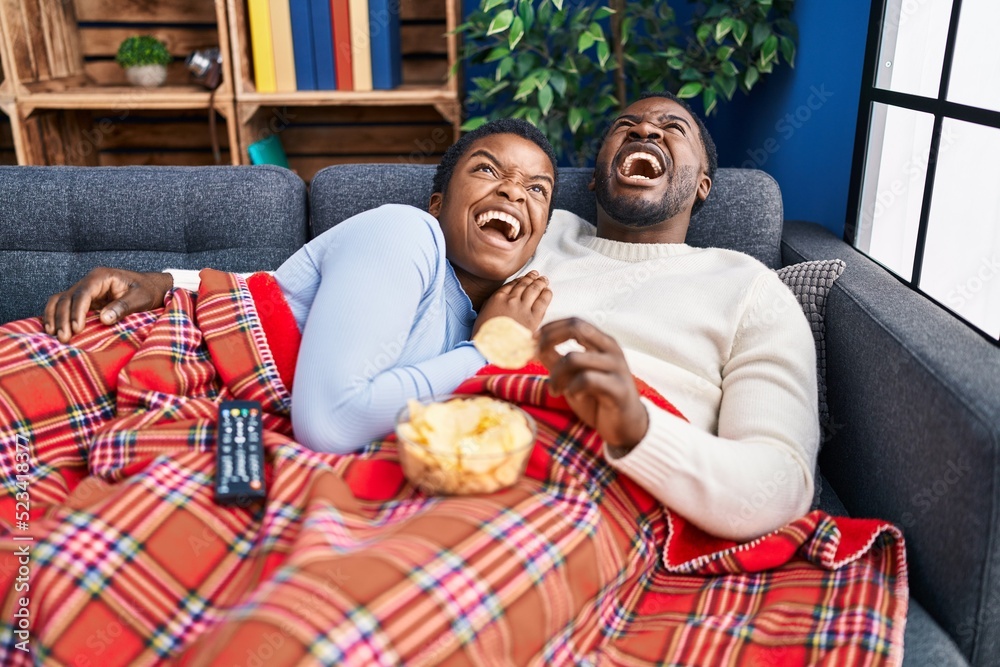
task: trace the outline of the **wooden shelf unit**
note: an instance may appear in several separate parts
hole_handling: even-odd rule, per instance
[[[402,85],[394,90],[356,91],[307,91],[258,93],[254,81],[246,0],[227,0],[234,89],[237,110],[240,157],[244,164],[249,164],[246,147],[274,132],[274,113],[284,109],[309,117],[317,140],[326,139],[328,164],[350,161],[432,161],[460,135],[462,105],[457,77],[447,77],[448,70],[458,57],[458,39],[454,32],[461,14],[460,0],[400,0],[402,72]],[[282,140],[292,168],[308,181],[322,160],[320,155],[298,153],[301,142]],[[371,151],[358,144],[359,133],[379,136],[379,127],[390,134],[399,131],[388,128],[393,125],[410,127],[400,133],[407,138],[399,141],[390,153],[379,152],[385,143],[376,141]],[[342,126],[344,115],[335,110],[353,108],[370,110],[357,116],[355,122],[366,125],[368,129]],[[414,137],[415,123],[427,126],[423,136]],[[448,139],[441,142],[440,123],[448,125]],[[395,113],[373,113],[376,107],[395,108]],[[342,152],[344,142],[353,145],[352,152]],[[423,107],[436,113],[431,117],[416,107]],[[278,132],[293,128],[286,123]],[[321,121],[323,115],[329,120],[325,126]],[[326,114],[316,113],[326,107]]]
[[[9,132],[0,124],[0,164],[8,135],[18,164],[122,165],[127,164],[216,164],[211,155],[207,116],[210,108],[216,114],[219,142],[225,164],[250,164],[246,146],[272,133],[280,133],[292,167],[307,181],[324,165],[348,162],[435,162],[460,133],[461,102],[457,79],[446,74],[458,57],[458,39],[453,33],[461,15],[460,0],[400,0],[403,85],[390,91],[306,91],[260,94],[255,89],[245,0],[0,0],[0,55],[4,76],[0,86],[0,110],[9,117]],[[121,41],[134,34],[151,34],[163,40],[176,61],[169,65],[167,83],[159,88],[146,89],[129,86],[113,57]],[[223,54],[223,81],[213,95],[192,81],[182,61],[193,49],[218,45]]]
[[[219,143],[227,146],[237,144],[232,78],[228,57],[224,57],[222,85],[213,93],[191,81],[182,60],[194,49],[215,46],[228,55],[228,23],[225,0],[168,0],[153,2],[143,0],[0,0],[0,23],[5,76],[0,92],[0,108],[10,116],[18,163],[33,165],[56,164],[94,165],[103,164],[147,164],[146,151],[152,156],[160,147],[139,143],[118,148],[120,155],[110,155],[107,137],[147,112],[202,112],[204,146],[198,155],[185,154],[186,164],[213,164],[207,113],[212,109],[218,118]],[[129,86],[114,56],[121,41],[133,34],[151,34],[163,40],[176,60],[168,66],[168,80],[163,87],[148,89]],[[228,163],[239,164],[239,151],[227,156]]]

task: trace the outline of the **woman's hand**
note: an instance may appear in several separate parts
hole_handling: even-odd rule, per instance
[[[529,273],[505,284],[489,297],[479,312],[472,334],[474,335],[486,320],[499,316],[510,316],[533,332],[538,328],[552,298],[552,293],[548,286],[548,278],[539,275],[537,271],[530,271]]]
[[[114,324],[127,315],[137,312],[152,310],[163,306],[164,296],[173,286],[172,275],[165,273],[142,273],[103,267],[93,269],[83,278],[67,290],[49,297],[42,318],[46,332],[57,336],[61,342],[67,343],[73,335],[82,330],[88,310],[101,308],[100,321],[108,326]]]

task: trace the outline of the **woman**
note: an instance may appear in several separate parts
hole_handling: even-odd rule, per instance
[[[292,390],[292,418],[296,439],[312,449],[345,454],[392,430],[395,415],[409,399],[447,394],[486,363],[469,341],[477,325],[496,315],[509,315],[535,330],[551,298],[546,279],[533,273],[504,285],[533,255],[550,215],[556,179],[555,155],[541,132],[525,121],[499,119],[465,135],[445,153],[438,168],[427,212],[404,205],[389,205],[351,217],[305,245],[279,268],[274,276],[303,335]],[[82,327],[85,314],[92,304],[110,302],[100,313],[104,324],[114,323],[141,301],[144,308],[160,307],[166,289],[162,274],[123,273],[116,283],[107,269],[96,269],[73,288],[50,298],[43,317],[47,333],[58,333],[63,342]],[[176,272],[176,286],[193,286],[181,272]]]

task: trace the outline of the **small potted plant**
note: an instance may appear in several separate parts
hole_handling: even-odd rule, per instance
[[[116,55],[116,60],[125,70],[127,80],[133,85],[147,87],[155,87],[163,84],[166,79],[167,73],[166,65],[173,60],[163,41],[151,36],[145,35],[129,37],[122,42]]]

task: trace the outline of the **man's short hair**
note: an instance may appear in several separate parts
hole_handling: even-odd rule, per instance
[[[433,182],[433,192],[445,193],[456,165],[472,144],[483,137],[496,134],[513,134],[533,142],[542,149],[552,164],[554,180],[550,200],[549,213],[550,217],[553,209],[558,181],[558,161],[550,142],[539,129],[526,120],[514,118],[503,118],[490,121],[476,129],[464,134],[460,139],[447,149],[437,167]]]
[[[708,176],[713,182],[718,165],[718,159],[716,146],[703,120],[691,107],[687,102],[668,91],[659,92],[651,91],[641,93],[639,100],[657,97],[668,99],[677,103],[689,113],[695,121],[698,128],[706,158],[706,171]],[[696,199],[692,209],[692,214],[700,209],[705,201]]]

